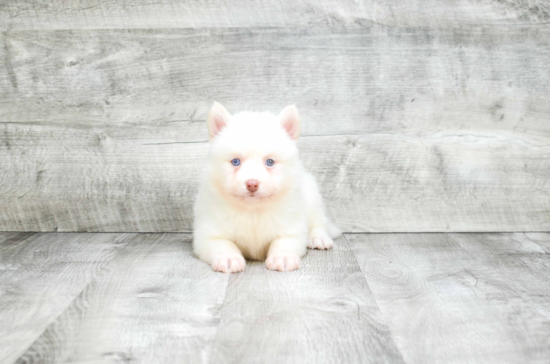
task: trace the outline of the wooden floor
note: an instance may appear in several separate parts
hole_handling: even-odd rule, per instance
[[[103,362],[179,363],[262,363],[548,363],[550,356],[550,233],[452,234],[347,234],[338,240],[333,251],[309,251],[299,271],[284,273],[268,271],[260,262],[249,262],[245,272],[231,275],[216,273],[192,256],[190,234],[32,233],[0,233],[0,363]]]

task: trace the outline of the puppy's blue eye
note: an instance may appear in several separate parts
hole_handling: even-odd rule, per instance
[[[237,158],[234,159],[230,162],[235,166],[239,166],[240,164],[240,160]]]
[[[267,159],[266,161],[266,165],[269,166],[273,166],[275,162],[273,159]]]

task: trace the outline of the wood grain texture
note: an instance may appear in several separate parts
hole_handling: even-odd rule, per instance
[[[312,362],[329,363],[382,362],[401,363],[545,363],[550,356],[549,273],[550,233],[508,234],[346,234],[332,251],[309,251],[299,271],[284,273],[268,271],[261,262],[249,262],[244,273],[229,275],[212,272],[209,266],[191,255],[190,234],[61,234],[1,233],[0,238],[0,362],[5,363],[88,363],[92,362],[193,363],[259,362],[296,363]]]
[[[208,146],[204,144],[189,144],[174,142],[178,136],[178,127],[144,129],[122,128],[117,131],[91,128],[70,130],[62,126],[55,127],[45,126],[23,126],[25,135],[10,139],[8,157],[2,161],[0,169],[4,183],[0,185],[0,192],[5,198],[0,201],[0,225],[4,230],[21,231],[140,231],[190,231],[192,224],[192,203]],[[39,169],[25,168],[21,163],[31,159]],[[17,124],[10,128],[20,129]]]
[[[507,288],[511,290],[525,302],[550,319],[550,247],[547,243],[550,239],[550,233],[530,234],[517,233],[515,234],[484,234],[480,236],[467,234],[450,234],[452,238],[473,255],[482,265],[499,272],[507,283]],[[550,336],[547,342],[550,346]]]
[[[10,31],[0,34],[0,128],[0,193],[7,197],[0,201],[0,230],[9,231],[190,231],[192,201],[206,148],[205,114],[213,99],[223,102],[230,111],[250,109],[277,111],[287,104],[296,103],[303,114],[302,156],[308,168],[318,177],[332,217],[344,230],[352,232],[481,231],[547,231],[550,227],[550,149],[550,67],[550,26],[517,26],[511,27],[433,28],[339,27],[236,29],[161,29],[45,31]]]
[[[478,254],[466,250],[447,234],[383,234],[377,235],[359,234],[346,236],[349,241],[377,302],[407,363],[546,363],[550,354],[550,319],[538,310],[516,290],[516,284],[531,275],[529,267],[518,268],[512,278],[484,257],[480,260]],[[483,246],[484,233],[468,235],[469,242],[479,238],[481,242],[475,246]],[[524,287],[536,296],[539,285]],[[502,238],[507,239],[511,235],[505,234]],[[492,245],[498,246],[496,239]]]
[[[550,251],[550,234],[546,233],[524,233],[524,234],[527,238],[532,240],[536,242],[539,246],[540,245],[548,250],[546,251]]]
[[[0,253],[6,250],[11,248],[11,246],[15,245],[35,235],[35,233],[29,232],[0,232]]]
[[[0,238],[0,363],[12,363],[38,338],[51,322],[67,308],[71,302],[84,288],[111,260],[133,235],[123,234],[21,234],[1,233]]]
[[[346,242],[340,238],[332,251],[309,251],[298,271],[284,273],[269,271],[262,262],[249,262],[244,274],[231,275],[221,315],[221,321],[214,346],[212,362],[217,363],[371,363],[402,363],[402,358],[397,349],[368,287]]]
[[[142,234],[128,244],[104,271],[102,275],[96,278],[47,329],[19,359],[17,363],[112,362],[170,363],[193,363],[208,362],[210,351],[219,321],[219,314],[225,293],[229,276],[213,272],[210,267],[192,255],[189,234]]]
[[[103,126],[133,128],[152,126],[161,127],[171,123],[181,128],[180,141],[207,141],[207,134],[202,125],[213,99],[223,103],[232,112],[252,109],[277,111],[294,102],[301,110],[304,135],[320,135],[376,133],[396,133],[414,136],[441,132],[463,134],[477,133],[510,134],[547,141],[550,130],[547,120],[550,114],[550,72],[546,62],[550,57],[550,26],[544,27],[511,27],[503,29],[474,28],[467,30],[393,29],[378,27],[333,30],[325,28],[287,29],[196,29],[53,31],[13,31],[0,33],[0,113],[0,121],[34,123],[86,128]]]
[[[550,7],[545,0],[521,0],[499,1],[462,0],[458,1],[417,0],[402,2],[368,0],[364,1],[324,0],[271,1],[267,0],[243,1],[212,0],[204,1],[195,0],[182,2],[171,0],[150,1],[144,0],[116,0],[107,1],[85,0],[54,0],[50,1],[34,0],[5,0],[0,5],[0,23],[3,29],[48,29],[121,28],[216,27],[281,27],[318,25],[336,27],[343,26],[350,27],[377,24],[408,27],[464,27],[476,25],[494,26],[547,24],[550,20]]]

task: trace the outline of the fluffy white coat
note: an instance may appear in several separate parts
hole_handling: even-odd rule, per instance
[[[307,248],[330,249],[333,245],[332,239],[340,234],[340,230],[330,223],[324,213],[323,202],[314,177],[305,171],[300,161],[296,143],[300,132],[300,119],[296,107],[290,105],[277,116],[267,112],[246,112],[230,115],[222,105],[214,103],[207,119],[210,141],[209,157],[196,199],[194,209],[194,252],[202,260],[210,264],[215,271],[226,272],[239,272],[244,270],[246,263],[245,258],[256,260],[266,260],[267,269],[283,271],[298,269],[300,265],[300,258],[305,255]]]

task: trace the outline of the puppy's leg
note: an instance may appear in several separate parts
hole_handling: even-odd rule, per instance
[[[309,174],[305,180],[305,186],[304,191],[307,203],[309,235],[308,240],[308,248],[313,249],[328,249],[332,248],[333,244],[332,238],[336,238],[341,234],[340,230],[329,221],[325,214],[322,197],[318,189],[316,182],[312,176]]]
[[[271,243],[268,252],[266,262],[266,267],[271,270],[286,271],[290,271],[298,269],[300,266],[300,257],[306,253],[306,247],[303,238],[295,237],[283,237],[275,240]]]
[[[224,239],[213,239],[211,240],[207,240],[195,245],[195,252],[200,259],[210,264],[213,270],[226,273],[242,272],[246,266],[246,262],[240,250],[232,241]]]
[[[318,249],[322,250],[331,249],[334,245],[332,238],[328,234],[326,230],[322,228],[313,228],[309,233],[308,244],[308,248],[313,249]]]

